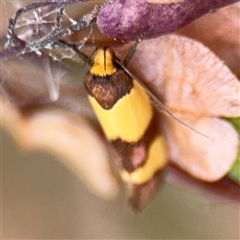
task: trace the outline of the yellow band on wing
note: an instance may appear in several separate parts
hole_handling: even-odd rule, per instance
[[[149,97],[143,88],[134,80],[134,86],[129,94],[127,94],[123,97],[117,101],[117,102],[111,109],[107,110],[103,109],[98,103],[93,96],[88,96],[90,102],[106,136],[110,141],[117,140],[115,139],[119,138],[123,141],[130,142],[136,142],[141,139],[148,127],[150,123],[153,116],[153,108],[152,103]]]
[[[120,175],[123,181],[138,185],[143,184],[151,180],[155,173],[160,170],[166,165],[168,158],[168,152],[166,144],[163,136],[157,136],[154,140],[150,146],[150,148],[148,153],[148,157],[145,164],[141,167],[130,173],[125,170],[121,171]]]

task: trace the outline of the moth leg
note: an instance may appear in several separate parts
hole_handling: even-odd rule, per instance
[[[128,66],[127,65],[130,61],[134,55],[136,51],[138,45],[143,39],[147,34],[149,30],[150,29],[148,29],[144,31],[138,38],[135,42],[135,43],[130,49],[128,52],[127,56],[126,56],[124,61],[123,64],[124,66]]]

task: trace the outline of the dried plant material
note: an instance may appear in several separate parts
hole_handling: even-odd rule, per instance
[[[57,12],[61,6],[60,2],[65,5],[63,13],[61,20],[61,25],[60,29],[69,27],[74,24],[86,14],[90,13],[94,8],[96,6],[103,4],[105,0],[98,0],[94,1],[90,0],[83,1],[79,0],[71,1],[64,1],[53,2],[43,1],[18,1],[18,5],[15,1],[3,1],[1,8],[4,13],[2,20],[2,30],[3,30],[0,35],[3,38],[7,36],[7,30],[9,26],[9,21],[19,9],[24,8],[26,9],[17,17],[16,22],[14,26],[14,31],[20,39],[29,43],[33,43],[38,41],[43,38],[52,33],[56,30],[57,22]],[[69,42],[79,43],[85,43],[86,40],[90,42],[100,41],[104,38],[106,42],[107,37],[102,35],[99,31],[96,26],[91,25],[91,26],[81,29],[81,31],[76,31],[66,34],[65,40]],[[42,3],[42,5],[31,9],[26,10],[27,7],[32,4],[36,4],[37,5]],[[45,7],[43,4],[47,2],[48,3]],[[35,48],[36,52],[39,49]]]
[[[204,16],[192,23],[181,29],[176,32],[192,38],[193,38],[201,42],[211,49],[215,53],[219,56],[232,71],[240,78],[240,50],[239,52],[240,46],[239,36],[240,30],[240,26],[239,22],[240,18],[240,3],[236,3],[228,6],[224,8],[214,11]]]
[[[99,196],[106,199],[110,199],[116,196],[118,188],[116,180],[112,174],[111,168],[109,165],[109,156],[103,141],[96,133],[89,124],[89,123],[80,116],[63,110],[53,110],[47,109],[33,113],[27,117],[21,114],[14,106],[2,98],[1,100],[2,123],[12,134],[21,148],[27,150],[34,150],[41,149],[55,154],[60,161],[88,186],[94,192]]]
[[[227,117],[238,117],[240,114],[240,103],[239,99],[240,85],[238,80],[224,64],[221,60],[214,55],[211,51],[196,41],[175,35],[169,35],[156,39],[143,41],[140,45],[130,65],[130,69],[142,80],[146,82],[163,101],[168,108],[179,118],[202,133],[210,137],[209,139],[200,136],[176,122],[167,116],[164,129],[169,143],[171,157],[173,162],[196,177],[208,181],[217,180],[226,174],[234,164],[237,155],[238,139],[235,129],[228,123],[216,118],[224,116]],[[224,154],[219,150],[224,148]],[[183,146],[183,151],[175,149],[181,149]],[[217,165],[217,161],[222,162]],[[213,170],[216,165],[216,171]]]

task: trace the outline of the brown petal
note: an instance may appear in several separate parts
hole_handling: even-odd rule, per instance
[[[189,37],[197,40],[201,42],[211,49],[215,53],[219,56],[232,71],[240,78],[240,70],[239,66],[240,60],[240,43],[239,39],[240,25],[239,23],[240,19],[240,3],[235,3],[237,4],[230,5],[221,9],[216,10],[204,16],[192,23],[181,29],[176,32],[182,34]]]
[[[113,198],[117,193],[118,186],[109,166],[108,155],[104,142],[102,140],[91,127],[88,122],[79,116],[63,110],[50,110],[38,111],[30,116],[26,117],[22,116],[16,108],[4,99],[2,99],[1,104],[3,116],[2,121],[3,126],[7,127],[22,148],[26,150],[34,150],[39,149],[55,153],[60,161],[67,167],[78,177],[85,182],[88,187],[95,193],[103,198],[108,199]]]
[[[167,140],[170,150],[171,148],[170,154],[171,160],[178,166],[195,177],[205,181],[214,181],[218,180],[228,173],[236,160],[238,147],[238,135],[235,129],[227,122],[223,120],[215,118],[203,118],[197,119],[185,118],[182,116],[178,117],[202,133],[204,133],[210,138],[208,139],[198,135],[192,131],[181,126],[176,121],[170,120],[166,121],[167,133]]]

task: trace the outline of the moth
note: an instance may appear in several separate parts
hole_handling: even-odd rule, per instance
[[[92,59],[92,68],[85,78],[85,84],[90,102],[94,109],[105,134],[107,138],[113,145],[116,151],[116,157],[122,179],[126,184],[130,198],[130,203],[134,210],[140,210],[155,193],[161,178],[161,173],[168,160],[168,151],[160,129],[158,129],[156,110],[153,103],[157,101],[141,84],[115,56],[112,50],[107,47],[101,47],[96,50]],[[66,28],[61,25],[61,18],[63,17],[66,6],[83,1],[63,1],[59,2],[41,2],[31,4],[19,10],[11,20],[8,29],[8,45],[15,49],[17,54],[23,54],[31,52],[36,52],[40,54],[41,50],[47,48],[52,49],[57,48],[70,49],[80,54],[82,45],[77,45],[68,44],[61,39],[74,33],[96,22],[100,9],[97,5],[93,11],[86,14],[76,22],[72,21],[71,26]],[[45,7],[53,7],[58,16],[53,32],[32,42],[21,40],[16,31],[16,23],[21,15],[28,11],[36,10]]]

